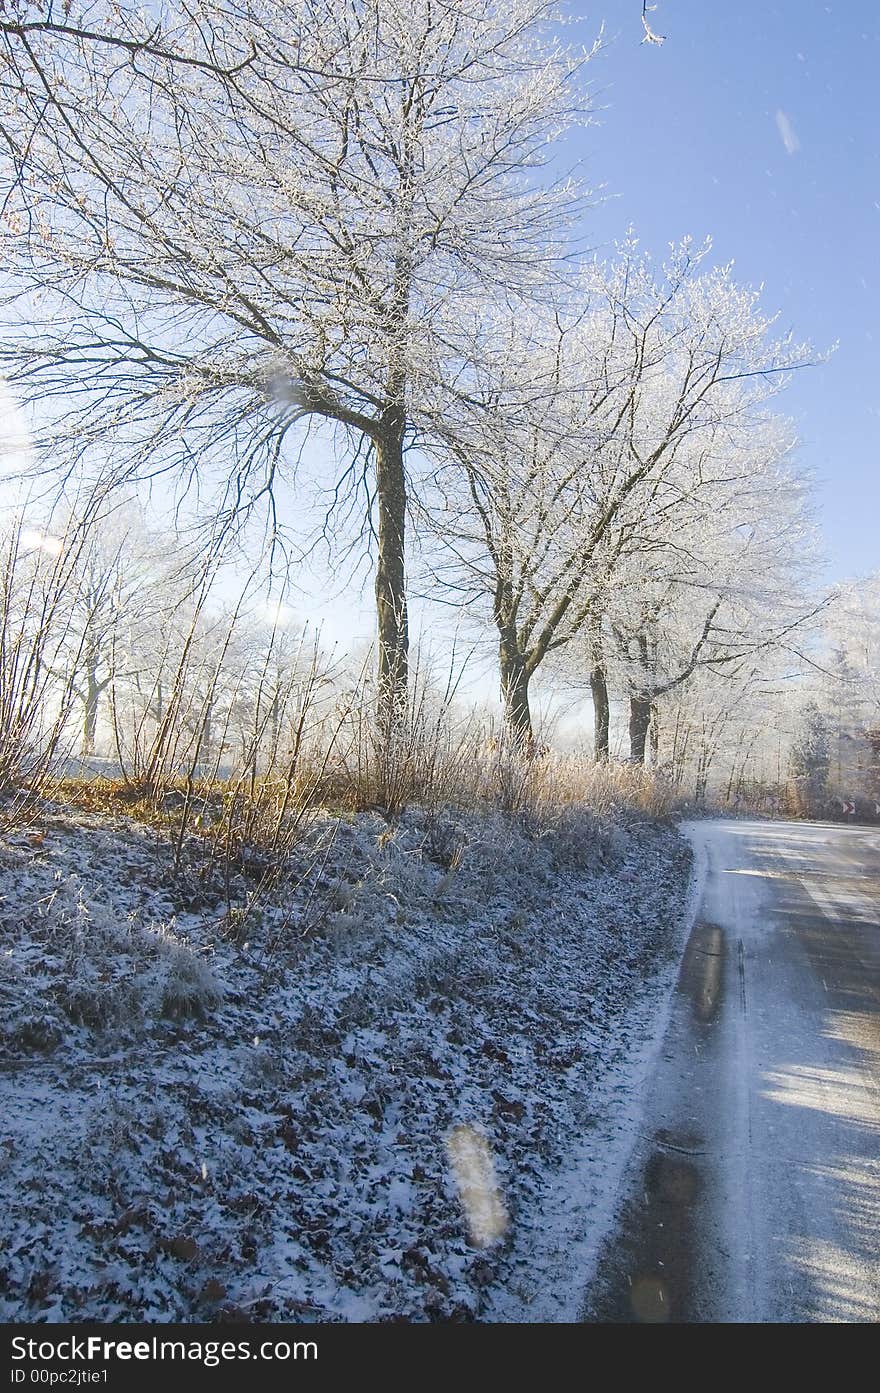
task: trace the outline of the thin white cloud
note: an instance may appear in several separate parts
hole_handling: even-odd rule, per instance
[[[775,114],[776,125],[786,151],[790,156],[796,153],[800,148],[800,142],[790,118],[784,110],[778,109]]]

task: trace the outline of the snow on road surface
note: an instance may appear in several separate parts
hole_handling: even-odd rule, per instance
[[[705,871],[704,887],[627,1181],[621,1216],[606,1244],[584,1308],[587,1320],[870,1322],[880,1319],[880,839],[873,830],[833,825],[705,820],[686,829]]]

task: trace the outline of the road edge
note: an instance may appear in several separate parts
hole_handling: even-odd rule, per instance
[[[707,851],[692,840],[684,823],[675,825],[692,849],[693,860],[682,912],[671,939],[668,958],[656,975],[647,980],[619,1025],[628,1036],[642,1035],[642,1042],[621,1064],[608,1066],[600,1086],[601,1091],[616,1098],[597,1128],[588,1132],[579,1148],[573,1150],[571,1164],[556,1178],[548,1198],[540,1252],[534,1252],[535,1266],[542,1271],[551,1265],[555,1281],[533,1296],[515,1295],[516,1277],[491,1297],[480,1320],[495,1323],[578,1323],[583,1321],[589,1288],[595,1278],[600,1254],[626,1197],[624,1185],[638,1143],[650,1084],[671,1018],[674,992],[684,955],[702,901],[707,869]]]

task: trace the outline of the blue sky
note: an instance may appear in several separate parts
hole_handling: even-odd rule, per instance
[[[774,6],[747,0],[725,5],[707,0],[660,0],[649,21],[667,40],[659,47],[642,43],[641,0],[605,0],[594,7],[584,0],[563,0],[569,14],[584,13],[575,35],[589,45],[605,22],[605,49],[590,65],[597,122],[578,134],[577,149],[592,187],[603,186],[603,197],[583,225],[588,245],[599,252],[622,237],[631,223],[644,247],[659,258],[686,233],[700,241],[711,234],[715,260],[734,263],[739,280],[764,287],[762,306],[780,314],[779,327],[823,350],[840,344],[830,360],[797,376],[776,402],[795,422],[802,442],[798,457],[817,477],[818,518],[827,556],[826,584],[880,569],[880,290],[880,98],[880,16],[863,0],[837,5],[790,0]],[[312,612],[330,640],[370,635],[375,621],[369,576],[361,593],[349,588],[344,607],[332,585]],[[412,597],[413,630],[433,628],[434,614]],[[486,648],[487,682],[495,689],[492,643]]]
[[[812,0],[723,4],[706,0],[660,0],[649,21],[667,40],[660,48],[643,43],[639,0],[560,0],[570,13],[585,13],[574,34],[589,44],[605,22],[605,49],[590,66],[597,123],[578,134],[578,149],[593,187],[604,186],[604,199],[590,213],[584,228],[590,246],[601,251],[633,225],[643,245],[658,257],[683,234],[713,238],[715,258],[734,261],[739,279],[764,286],[763,306],[781,312],[780,325],[823,349],[840,341],[832,360],[800,375],[778,403],[795,420],[802,442],[801,459],[819,478],[818,499],[831,579],[880,570],[880,290],[877,283],[880,254],[880,12],[865,0],[829,5]],[[374,621],[369,579],[360,595],[350,586],[344,607],[334,586],[308,612],[326,624],[330,639],[371,634]],[[10,424],[0,394],[0,417]]]
[[[763,306],[781,313],[780,324],[821,349],[840,342],[830,362],[803,372],[778,402],[795,419],[803,443],[800,458],[819,478],[818,500],[831,577],[880,570],[880,284],[880,10],[863,0],[828,5],[807,0],[771,4],[660,0],[649,21],[667,39],[661,47],[641,43],[641,0],[606,0],[587,12],[577,31],[586,39],[605,21],[606,50],[591,66],[598,122],[579,137],[592,183],[605,185],[606,200],[590,214],[586,232],[595,248],[621,237],[630,222],[645,247],[659,257],[681,235],[712,236],[717,260],[734,260],[739,280],[764,286]]]

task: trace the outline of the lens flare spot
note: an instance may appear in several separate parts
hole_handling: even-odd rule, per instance
[[[24,528],[20,535],[20,544],[24,551],[41,550],[53,557],[59,557],[63,550],[63,543],[61,539],[39,530],[31,528]]]
[[[461,1124],[453,1128],[447,1139],[446,1145],[448,1160],[454,1176],[459,1196],[468,1224],[472,1243],[479,1247],[488,1247],[500,1241],[508,1228],[509,1218],[499,1187],[492,1153],[484,1134],[468,1124]]]

